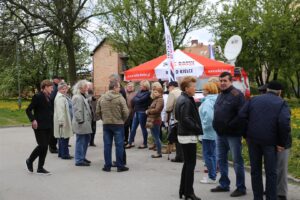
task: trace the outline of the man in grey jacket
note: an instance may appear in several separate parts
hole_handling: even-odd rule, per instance
[[[128,108],[126,102],[124,98],[120,93],[120,83],[117,81],[110,81],[109,86],[109,91],[104,94],[98,101],[96,111],[97,115],[103,122],[103,132],[104,148],[104,152],[105,164],[102,170],[107,172],[111,172],[112,162],[112,145],[113,139],[115,140],[116,154],[116,166],[118,172],[128,171],[130,169],[126,167],[125,168],[123,159],[124,149],[124,124],[128,117],[129,113]]]
[[[177,121],[175,118],[175,106],[177,99],[181,94],[181,92],[182,92],[178,86],[178,83],[174,81],[173,81],[169,83],[168,86],[169,93],[166,105],[167,120],[166,118],[167,124],[168,122],[170,127],[171,125],[171,130],[169,131],[175,131],[177,137]],[[177,142],[177,138],[176,136],[176,141],[170,141],[171,140],[172,140],[169,136],[169,141],[171,143],[175,143],[176,147],[176,154],[175,158],[171,159],[172,162],[183,162],[183,154],[181,144]]]
[[[81,80],[77,82],[73,88],[73,93],[72,102],[74,115],[72,121],[72,127],[73,131],[76,135],[75,158],[75,165],[78,166],[89,166],[91,162],[91,161],[87,160],[86,157],[87,150],[89,141],[90,141],[90,135],[92,132],[91,121],[92,123],[92,114],[86,97],[88,89],[88,82],[85,80]]]

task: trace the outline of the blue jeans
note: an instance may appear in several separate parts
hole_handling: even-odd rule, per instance
[[[262,160],[264,157],[264,164],[266,176],[266,199],[271,200],[276,200],[277,198],[277,153],[276,146],[268,146],[256,144],[252,142],[248,141],[248,145],[250,161],[251,169],[251,179],[253,192],[254,196],[254,200],[263,200],[263,190],[262,167]]]
[[[202,140],[203,152],[204,157],[206,168],[207,166],[208,172],[208,177],[213,180],[216,180],[217,175],[216,172],[216,141],[214,140],[208,140],[204,139]]]
[[[69,150],[68,146],[69,142],[69,138],[58,138],[58,157],[65,158],[70,156],[69,154]]]
[[[150,129],[153,137],[155,141],[157,151],[157,155],[158,153],[160,156],[161,152],[161,148],[160,133],[160,125],[158,124],[156,124]]]
[[[75,155],[75,162],[76,164],[83,163],[86,158],[86,154],[89,142],[90,142],[90,134],[76,134],[76,138]]]
[[[230,189],[230,181],[228,177],[228,153],[230,149],[232,155],[234,167],[234,169],[236,176],[236,186],[238,190],[242,192],[246,191],[245,183],[245,179],[244,162],[241,154],[242,150],[241,137],[219,136],[217,136],[217,158],[220,170],[221,176],[219,180],[219,183],[222,188],[226,189]]]
[[[103,166],[107,169],[110,169],[112,165],[112,146],[113,140],[114,138],[115,145],[116,151],[115,149],[116,159],[116,165],[119,169],[120,168],[124,167],[123,154],[124,156],[124,126],[122,125],[103,125],[103,132],[104,150],[105,166]]]
[[[146,127],[147,116],[145,112],[135,112],[133,119],[132,124],[131,132],[130,133],[129,144],[131,144],[135,141],[134,140],[139,123],[140,125],[142,130],[143,136],[143,143],[146,147],[147,146],[147,142],[148,134]]]

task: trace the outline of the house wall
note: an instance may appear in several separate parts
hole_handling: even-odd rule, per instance
[[[209,58],[209,53],[208,46],[204,45],[201,43],[199,44],[193,45],[189,47],[184,48],[183,51],[197,55],[203,56]]]
[[[119,70],[121,69],[121,61],[118,53],[114,51],[112,47],[106,42],[105,42],[94,52],[93,59],[93,73],[94,89],[95,95],[100,95],[104,93],[108,90],[109,79],[107,78],[112,74],[119,74]]]

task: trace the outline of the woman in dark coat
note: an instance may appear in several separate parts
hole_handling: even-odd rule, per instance
[[[196,79],[190,76],[183,78],[180,87],[183,92],[178,98],[176,102],[175,113],[175,117],[178,122],[178,141],[182,146],[184,157],[184,162],[182,170],[179,194],[180,199],[184,195],[185,199],[198,200],[202,200],[194,194],[193,186],[194,178],[194,171],[196,163],[196,148],[198,137],[202,132],[199,114],[193,97],[195,93],[196,85]]]
[[[32,123],[32,127],[34,131],[36,139],[38,145],[33,151],[30,156],[26,161],[27,168],[29,172],[33,173],[33,163],[38,156],[39,158],[37,173],[40,174],[50,175],[50,172],[43,168],[45,161],[51,134],[52,134],[53,120],[53,107],[52,103],[50,99],[50,95],[53,89],[53,84],[50,80],[45,80],[41,82],[41,91],[33,96],[32,100],[30,104],[26,110],[26,114]]]

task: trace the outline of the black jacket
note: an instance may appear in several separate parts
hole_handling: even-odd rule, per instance
[[[287,104],[283,99],[276,95],[270,92],[266,93],[266,94],[254,97],[245,104],[239,113],[240,117],[245,119],[248,121],[247,130],[247,139],[257,144],[274,146],[277,145],[287,148],[291,148],[291,137],[290,116],[290,112],[289,108]]]
[[[134,109],[135,113],[137,111],[146,111],[150,105],[151,103],[150,92],[147,90],[140,90],[132,100],[132,105]]]
[[[180,96],[178,98],[176,102],[175,111],[175,118],[178,122],[178,129],[177,131],[179,136],[190,136],[203,134],[201,124],[199,113],[194,100],[193,97],[189,97],[185,92],[182,92]]]
[[[36,93],[33,97],[31,102],[26,110],[26,113],[30,121],[36,120],[38,124],[38,128],[36,129],[47,129],[52,128],[53,124],[53,107],[50,97],[47,101],[47,98],[43,92]]]
[[[223,136],[230,136],[239,137],[245,134],[245,120],[240,119],[238,115],[240,109],[241,109],[245,102],[245,100],[244,96],[241,91],[231,86],[220,94],[219,94],[215,104],[214,107],[214,112],[213,127],[216,131],[218,135]]]

